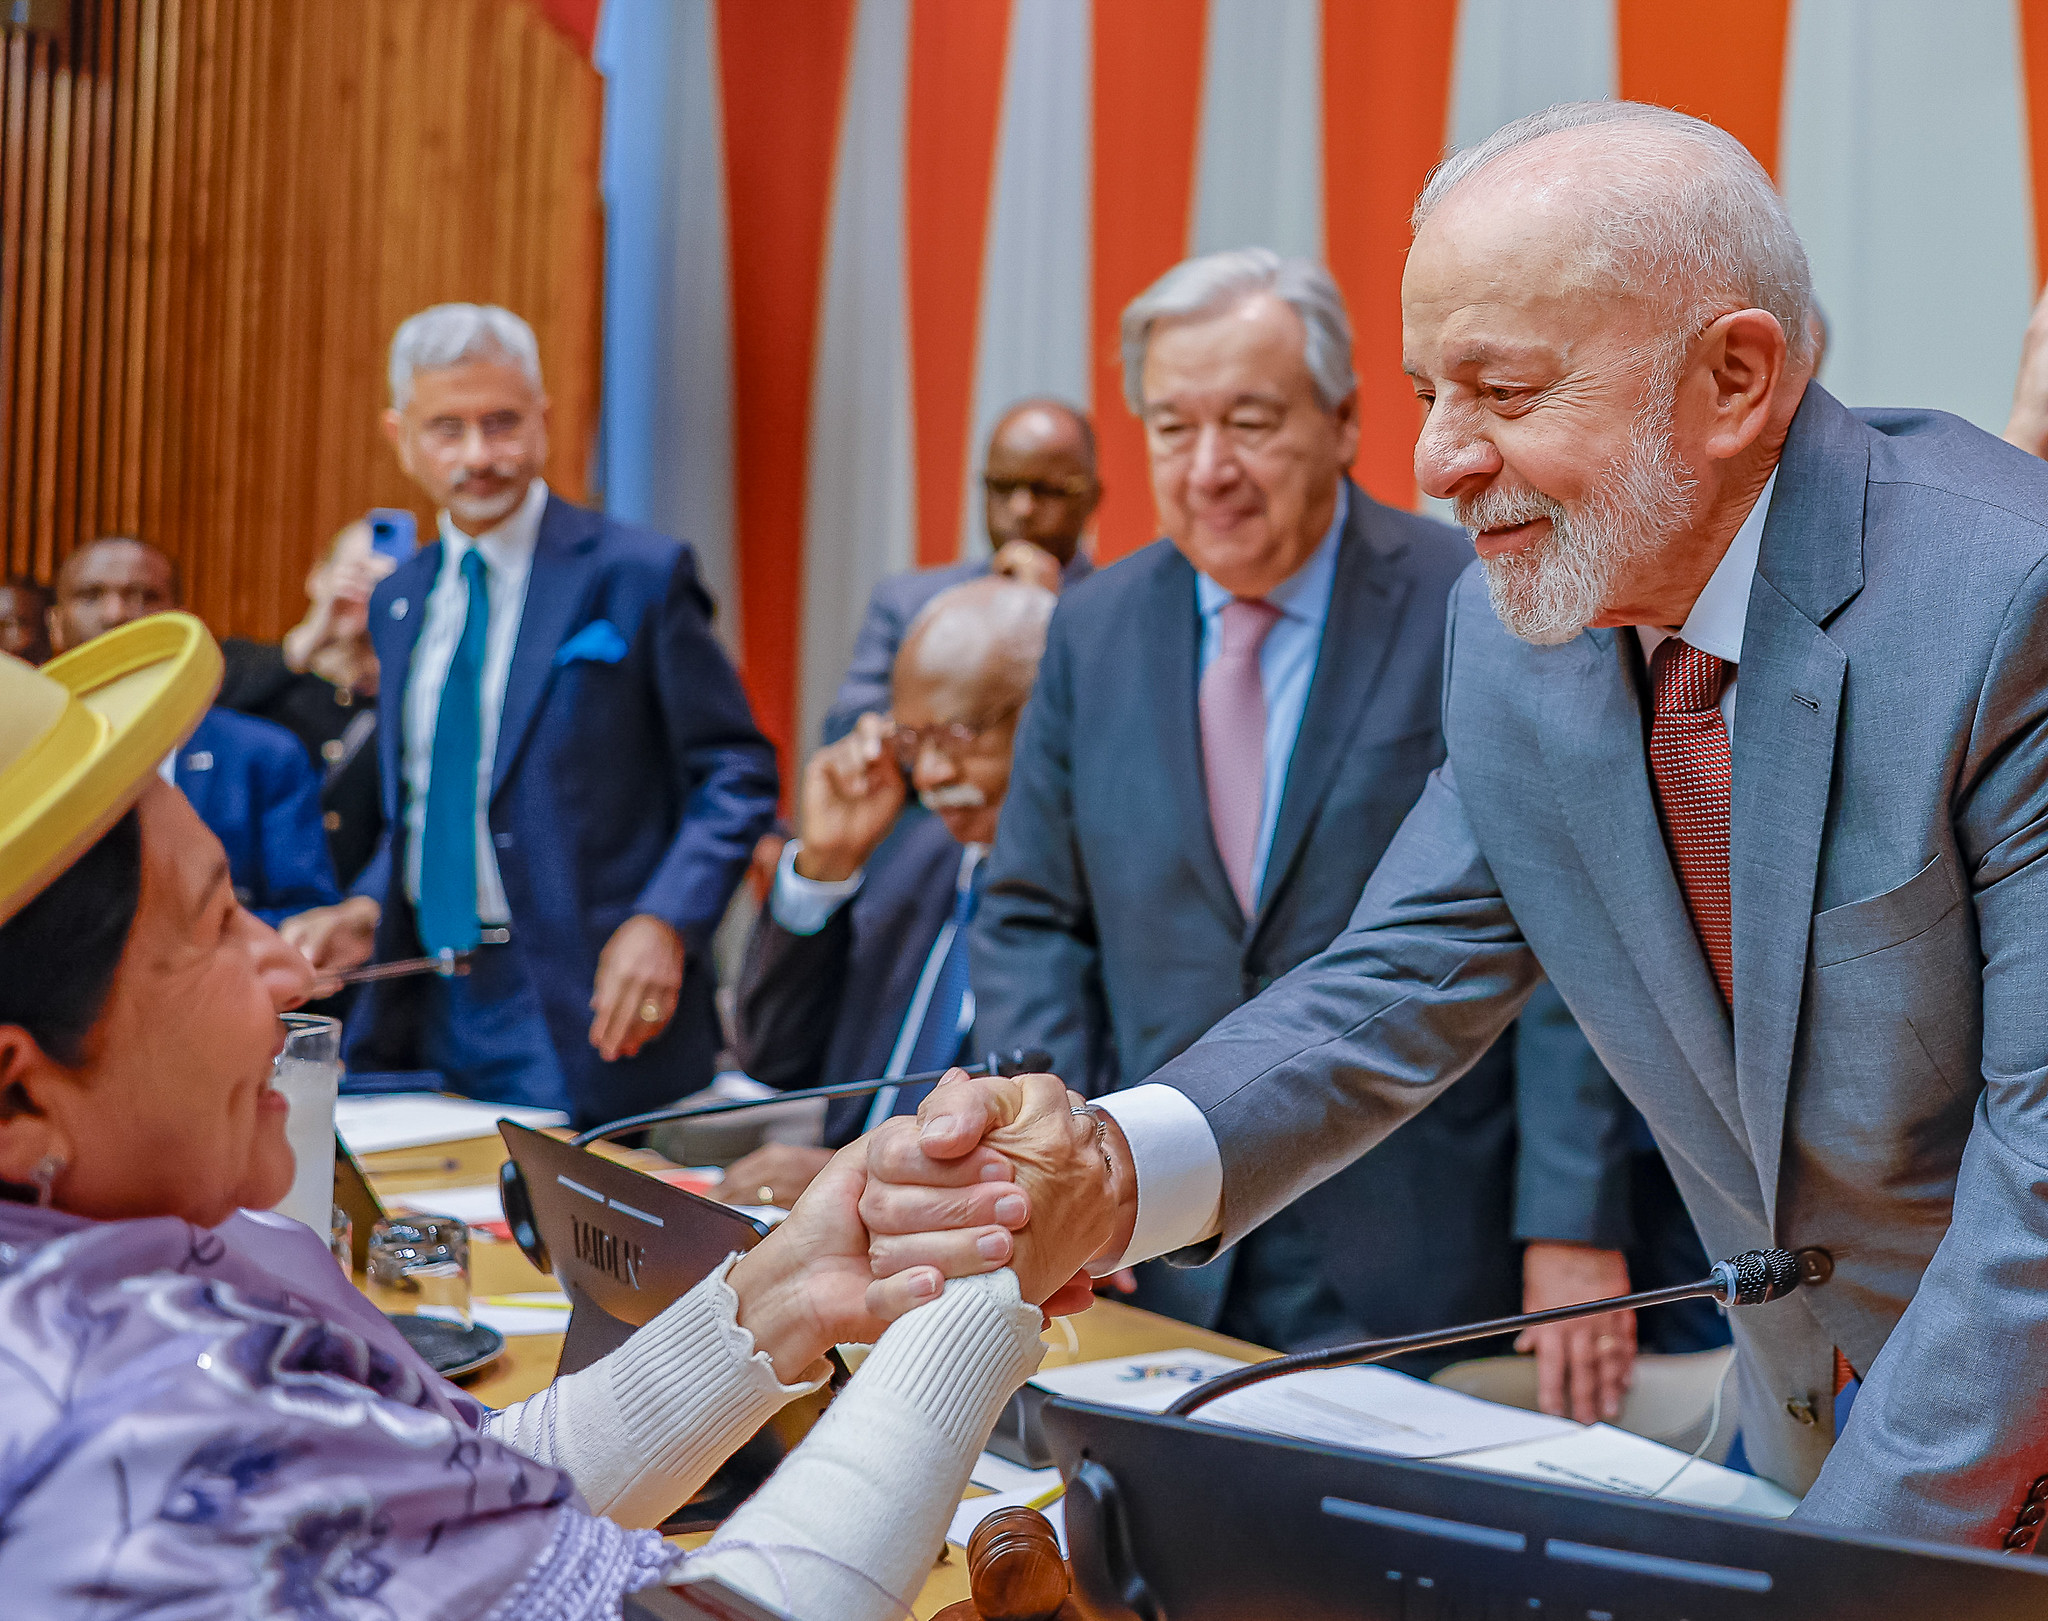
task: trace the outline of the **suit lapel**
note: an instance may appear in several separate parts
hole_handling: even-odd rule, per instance
[[[1806,975],[1813,904],[1830,795],[1847,658],[1820,626],[1861,587],[1863,510],[1869,454],[1860,423],[1816,387],[1810,387],[1781,461],[1745,621],[1732,752],[1730,855],[1735,1042],[1740,1098],[1767,1216],[1773,1223],[1791,1071]]]
[[[597,515],[573,506],[551,495],[544,509],[502,707],[492,779],[492,796],[501,791],[553,676],[555,654],[580,615],[594,566],[593,556],[599,524]]]
[[[1366,534],[1369,500],[1354,486],[1347,525],[1340,546],[1330,602],[1307,704],[1290,761],[1260,897],[1260,920],[1270,913],[1276,897],[1284,890],[1320,806],[1370,705],[1392,644],[1390,628],[1398,623],[1411,588],[1411,580],[1390,567]]]
[[[1674,875],[1649,778],[1640,698],[1628,663],[1637,656],[1623,633],[1590,630],[1553,655],[1561,666],[1545,686],[1541,739],[1546,765],[1582,860],[1654,1006],[1737,1141],[1746,1141],[1728,1021]]]
[[[1145,602],[1139,644],[1155,652],[1145,661],[1151,688],[1150,714],[1167,777],[1164,786],[1167,813],[1173,820],[1174,846],[1182,851],[1205,898],[1235,935],[1243,930],[1245,920],[1221,863],[1209,818],[1199,736],[1198,699],[1198,625],[1194,570],[1176,551],[1160,567]]]

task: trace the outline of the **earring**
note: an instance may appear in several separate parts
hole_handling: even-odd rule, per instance
[[[53,1153],[44,1155],[31,1172],[31,1179],[37,1191],[37,1208],[50,1208],[53,1201],[53,1187],[56,1180],[67,1167],[67,1161]]]

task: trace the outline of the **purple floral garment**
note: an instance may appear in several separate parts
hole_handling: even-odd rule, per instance
[[[210,1232],[170,1218],[106,1223],[0,1202],[0,1614],[64,1621],[277,1617],[300,1621],[433,1621],[616,1613],[617,1595],[651,1580],[663,1561],[659,1540],[587,1516],[568,1477],[478,1434],[485,1409],[434,1373],[342,1275],[316,1236],[294,1221],[243,1213]]]

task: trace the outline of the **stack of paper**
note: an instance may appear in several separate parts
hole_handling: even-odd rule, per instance
[[[1221,1397],[1195,1415],[1198,1419],[1304,1440],[1607,1491],[1773,1516],[1788,1514],[1798,1501],[1776,1486],[1606,1425],[1583,1426],[1573,1421],[1486,1401],[1369,1364],[1292,1374]],[[1030,1383],[1053,1394],[1146,1412],[1162,1412],[1187,1390],[1243,1364],[1211,1353],[1189,1349],[1042,1370]],[[992,1497],[963,1504],[962,1513],[1001,1506]]]
[[[1636,1496],[1778,1517],[1790,1514],[1800,1500],[1771,1482],[1705,1461],[1688,1461],[1687,1454],[1603,1423],[1590,1426],[1572,1425],[1570,1434],[1443,1459],[1459,1466]]]
[[[535,1130],[567,1123],[567,1116],[560,1111],[529,1107],[475,1102],[434,1093],[398,1093],[338,1098],[334,1121],[345,1143],[356,1156],[400,1148],[497,1136],[497,1122],[504,1117]]]

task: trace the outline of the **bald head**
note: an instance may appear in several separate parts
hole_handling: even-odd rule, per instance
[[[56,599],[49,616],[52,643],[56,652],[68,651],[121,624],[177,607],[180,596],[178,575],[172,560],[157,548],[133,537],[104,537],[76,550],[62,565],[56,578]]]
[[[1053,399],[1030,399],[1009,407],[992,432],[985,460],[986,521],[993,550],[1016,540],[1028,541],[1054,556],[1063,566],[1071,560],[1099,499],[1094,432],[1086,416],[1073,407]]]
[[[1664,107],[1628,102],[1562,103],[1508,124],[1487,140],[1451,156],[1432,174],[1413,211],[1418,238],[1440,211],[1485,211],[1533,246],[1549,238],[1565,246],[1558,268],[1567,282],[1604,296],[1646,300],[1661,306],[1676,336],[1688,336],[1721,311],[1752,306],[1770,312],[1784,331],[1794,362],[1813,361],[1812,282],[1803,247],[1769,175],[1737,139],[1711,124]]]
[[[911,764],[914,784],[926,806],[942,818],[954,837],[965,843],[991,843],[1009,775],[1018,716],[1034,681],[1056,597],[1044,588],[993,575],[953,587],[937,595],[914,620],[899,651],[893,671],[892,710],[896,727],[920,738]]]
[[[997,709],[1018,707],[1029,693],[1044,646],[1046,630],[1057,599],[1043,588],[992,575],[963,583],[936,595],[913,620],[895,661],[893,680],[899,699],[904,684],[946,688],[962,710],[954,719],[974,721]]]

